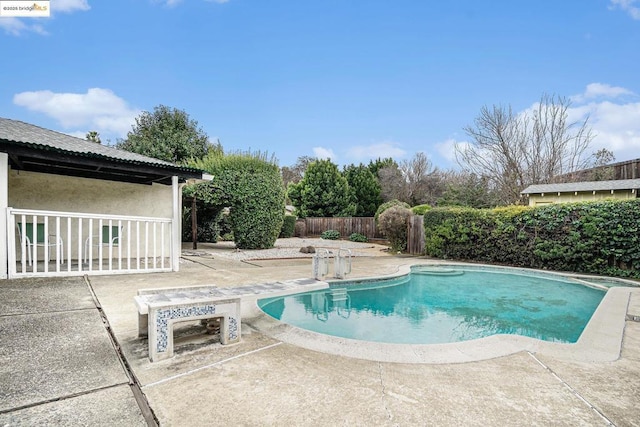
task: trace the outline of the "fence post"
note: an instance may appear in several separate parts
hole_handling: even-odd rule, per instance
[[[411,254],[418,255],[422,255],[425,249],[424,228],[423,216],[414,215],[409,218],[408,224],[407,235],[407,251]]]

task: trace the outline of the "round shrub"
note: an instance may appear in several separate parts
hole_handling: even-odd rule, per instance
[[[368,242],[368,238],[364,235],[359,233],[353,233],[349,236],[349,240],[355,242]]]
[[[407,222],[412,214],[409,208],[399,206],[394,206],[387,209],[380,214],[378,222],[379,230],[386,236],[390,243],[392,252],[401,252],[405,250],[407,245]]]
[[[374,217],[376,224],[378,223],[379,217],[381,213],[390,208],[394,206],[399,206],[403,207],[407,209],[410,209],[410,205],[404,202],[400,201],[396,199],[393,199],[380,205],[377,210]]]
[[[299,219],[295,221],[295,225],[294,232],[295,237],[306,237],[306,223],[304,219]]]
[[[336,230],[327,230],[321,234],[321,238],[327,240],[338,240],[340,237],[340,233]]]

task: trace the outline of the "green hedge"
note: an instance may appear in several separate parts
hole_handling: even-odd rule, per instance
[[[291,215],[285,215],[279,237],[284,238],[289,238],[293,237],[295,233],[295,229],[296,217]]]
[[[640,199],[628,201],[606,201],[550,205],[536,208],[522,207],[498,208],[490,210],[482,210],[467,208],[434,208],[424,214],[426,254],[433,257],[505,264],[524,267],[640,278]]]
[[[414,215],[424,215],[424,213],[432,209],[431,205],[425,204],[421,204],[423,205],[419,205],[412,207],[411,206],[411,210]]]

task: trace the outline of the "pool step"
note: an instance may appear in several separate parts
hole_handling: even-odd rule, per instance
[[[413,270],[411,274],[418,275],[446,276],[456,276],[463,275],[465,271],[452,269],[442,268],[429,268],[427,269],[419,269]]]
[[[348,298],[347,290],[343,288],[338,288],[340,289],[331,289],[329,295],[331,298],[333,302],[346,301]]]

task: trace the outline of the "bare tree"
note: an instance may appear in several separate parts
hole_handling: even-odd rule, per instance
[[[318,159],[308,156],[300,156],[297,160],[295,165],[289,167],[285,166],[281,168],[281,173],[285,189],[289,183],[296,183],[300,181],[303,177],[310,163]]]
[[[406,186],[406,182],[397,164],[393,164],[391,165],[385,166],[378,171],[378,177],[381,189],[381,195],[384,202],[395,199],[407,202]]]
[[[615,171],[614,167],[606,166],[616,160],[612,151],[603,148],[592,154],[593,163],[592,161],[592,168],[589,172],[588,176],[589,180],[594,181],[612,180],[615,176]]]
[[[436,199],[444,190],[442,183],[442,178],[438,169],[434,166],[425,153],[417,152],[412,159],[403,161],[400,165],[400,169],[406,183],[406,192],[407,202],[412,206],[426,203],[429,204],[434,204]]]
[[[384,201],[395,199],[406,202],[412,206],[425,203],[430,204],[434,204],[437,199],[444,191],[444,186],[441,173],[432,163],[424,152],[417,152],[412,159],[402,161],[400,165],[392,164],[381,168],[378,173],[381,189],[381,193]]]
[[[501,195],[501,203],[508,204],[520,201],[520,193],[527,185],[552,182],[555,177],[584,168],[589,164],[589,158],[583,155],[593,138],[592,132],[588,125],[588,118],[574,122],[569,121],[569,110],[571,103],[567,98],[550,95],[543,95],[538,103],[531,109],[519,114],[513,114],[511,107],[495,106],[491,108],[484,106],[472,125],[464,129],[472,139],[471,145],[456,147],[456,156],[459,164],[470,171],[488,178],[492,187]]]

